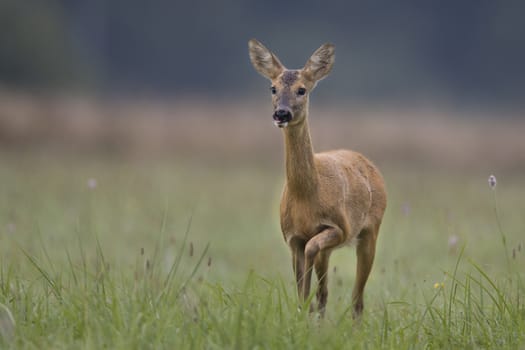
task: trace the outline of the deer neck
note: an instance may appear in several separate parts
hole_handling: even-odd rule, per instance
[[[314,154],[306,116],[301,124],[288,127],[284,129],[285,145],[285,156],[286,178],[288,190],[292,194],[296,196],[305,198],[313,196],[317,193],[318,183],[318,175],[314,161]]]

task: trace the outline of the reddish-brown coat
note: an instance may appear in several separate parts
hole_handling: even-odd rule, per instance
[[[299,296],[306,300],[310,292],[312,269],[315,269],[319,282],[317,292],[318,307],[320,312],[324,313],[328,294],[327,285],[328,260],[332,250],[355,241],[358,261],[353,297],[354,316],[361,314],[363,309],[363,291],[373,263],[378,233],[386,206],[386,193],[383,179],[379,171],[369,160],[359,153],[347,150],[338,150],[314,154],[308,124],[308,96],[310,91],[314,89],[316,83],[330,72],[334,61],[334,47],[331,43],[323,45],[316,51],[301,70],[288,70],[282,65],[277,57],[253,38],[249,43],[249,52],[252,63],[258,72],[270,79],[274,88],[273,103],[275,109],[285,109],[291,111],[292,119],[282,127],[285,141],[286,182],[284,188],[280,207],[281,227],[285,240],[291,249]],[[307,93],[302,95],[297,92],[301,88],[306,89]]]

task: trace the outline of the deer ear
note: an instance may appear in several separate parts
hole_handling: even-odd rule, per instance
[[[316,82],[322,79],[328,75],[332,68],[335,58],[335,46],[330,43],[326,43],[317,49],[306,63],[303,69],[303,73],[306,78],[314,82]]]
[[[285,68],[276,56],[269,50],[265,46],[255,39],[252,39],[248,41],[250,59],[255,69],[262,75],[271,80],[275,79]]]

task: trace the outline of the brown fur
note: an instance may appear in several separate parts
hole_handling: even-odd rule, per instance
[[[257,71],[270,80],[276,91],[273,95],[273,103],[275,110],[285,108],[292,111],[292,119],[283,129],[285,142],[286,166],[286,180],[280,206],[281,227],[284,237],[292,252],[293,264],[299,296],[304,300],[309,297],[312,271],[314,268],[319,281],[317,292],[318,309],[322,315],[325,309],[328,295],[327,284],[327,273],[330,254],[333,249],[357,241],[357,265],[356,280],[353,292],[353,304],[354,316],[361,315],[363,308],[363,291],[373,264],[378,233],[386,206],[386,194],[383,179],[377,168],[361,154],[347,150],[332,151],[314,154],[311,142],[308,125],[308,96],[318,81],[326,76],[331,70],[334,60],[334,46],[330,44],[323,45],[316,51],[301,70],[288,70],[280,62],[277,57],[253,38],[249,43],[250,58]],[[299,88],[306,88],[306,95],[301,95],[297,92]]]

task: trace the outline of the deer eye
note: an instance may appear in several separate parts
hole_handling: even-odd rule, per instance
[[[270,89],[272,94],[276,94],[276,89],[273,85]]]
[[[302,95],[301,96],[306,94],[306,89],[301,87],[301,88],[298,89],[297,92],[298,95]]]

